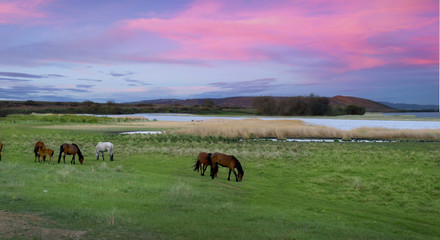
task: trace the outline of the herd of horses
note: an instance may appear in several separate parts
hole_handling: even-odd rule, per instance
[[[63,156],[63,160],[66,164],[65,159],[66,155],[72,155],[71,164],[75,164],[75,156],[78,155],[79,161],[82,165],[84,161],[84,157],[78,145],[74,143],[70,144],[64,142],[60,147],[58,161],[59,164],[61,160],[61,156]],[[53,159],[54,151],[53,149],[47,148],[43,141],[37,141],[34,146],[34,156],[35,154],[34,162],[38,161],[43,164],[48,156],[50,162],[54,163]],[[110,158],[113,162],[113,151],[114,147],[112,143],[108,142],[98,142],[95,148],[96,159],[99,160],[99,154],[102,153],[102,158],[104,161],[104,152],[109,152]]]
[[[234,156],[221,153],[213,153],[200,152],[198,155],[197,160],[194,166],[194,171],[200,171],[203,177],[208,166],[211,166],[210,171],[210,175],[212,178],[217,177],[219,166],[225,167],[229,168],[228,180],[230,180],[231,172],[233,172],[237,182],[241,182],[244,174],[244,171],[238,159]],[[66,155],[72,155],[71,164],[75,164],[75,156],[78,155],[79,161],[82,165],[84,161],[84,157],[78,145],[74,143],[70,144],[64,142],[60,147],[58,161],[60,163],[62,154],[64,163]],[[37,141],[34,146],[34,156],[35,154],[34,162],[37,162],[37,158],[40,163],[44,163],[46,161],[46,157],[49,157],[49,162],[54,163],[53,158],[54,150],[46,147],[45,143],[41,141]],[[96,159],[99,160],[100,153],[102,154],[102,158],[104,161],[104,152],[109,152],[110,160],[113,161],[113,153],[114,147],[112,143],[108,142],[98,142],[95,148]],[[3,146],[2,142],[0,142],[0,162],[1,160],[1,153]],[[237,172],[234,170],[237,169]]]

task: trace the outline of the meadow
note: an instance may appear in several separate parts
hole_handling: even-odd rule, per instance
[[[0,120],[0,139],[4,144],[0,166],[0,213],[1,239],[48,239],[48,231],[60,232],[59,238],[72,239],[321,239],[440,239],[440,151],[438,141],[428,142],[399,135],[403,141],[380,143],[337,142],[333,143],[312,143],[254,140],[258,132],[250,131],[247,136],[220,134],[224,131],[237,132],[228,128],[211,132],[206,129],[220,129],[211,125],[205,128],[197,123],[180,123],[144,121],[137,119],[116,119],[63,116],[46,117],[36,116],[28,117],[13,116]],[[199,151],[222,152],[236,156],[242,164],[245,172],[243,182],[227,181],[227,169],[220,167],[218,179],[192,171]],[[57,160],[60,145],[65,142],[77,142],[85,157],[84,165],[34,163],[33,146],[38,139],[44,141],[47,147],[54,148]],[[98,141],[111,141],[115,146],[115,161],[96,160],[93,149]],[[26,220],[28,228],[23,229],[22,225],[4,225],[5,212]],[[118,132],[131,130],[164,130],[166,134],[152,135],[122,135]]]

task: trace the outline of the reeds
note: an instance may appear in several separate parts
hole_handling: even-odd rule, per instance
[[[207,120],[199,122],[195,122],[187,126],[180,129],[174,130],[172,132],[180,134],[207,136],[219,136],[235,138],[239,137],[244,139],[257,138],[275,138],[279,139],[294,138],[331,138],[348,140],[353,139],[372,139],[395,140],[417,140],[436,141],[440,140],[440,129],[427,129],[413,130],[409,129],[403,130],[398,129],[376,128],[359,128],[351,130],[340,130],[335,128],[315,125],[308,125],[300,120],[268,120],[252,119],[236,120],[216,119],[214,120]]]

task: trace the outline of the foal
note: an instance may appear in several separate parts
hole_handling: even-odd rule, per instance
[[[45,149],[40,148],[38,151],[38,153],[40,157],[40,163],[41,163],[45,162],[46,156],[49,156],[49,161],[53,163],[51,164],[54,164],[53,158],[54,152],[54,150],[49,148],[43,148]]]

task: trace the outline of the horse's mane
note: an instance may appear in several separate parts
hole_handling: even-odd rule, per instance
[[[240,174],[244,174],[244,171],[240,163],[236,157],[234,156],[231,157],[235,160],[236,164],[236,167],[238,171]]]
[[[207,160],[210,166],[211,164],[212,166],[212,160],[211,159],[212,153],[208,153]]]
[[[71,144],[76,147],[78,150],[78,154],[80,158],[83,158],[83,156],[77,144],[73,143]]]

